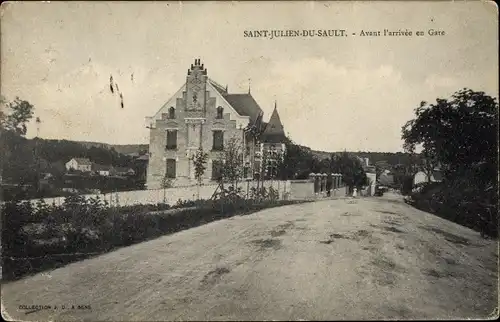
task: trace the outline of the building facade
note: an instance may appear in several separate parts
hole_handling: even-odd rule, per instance
[[[92,163],[89,159],[83,158],[72,158],[72,159],[68,161],[65,165],[67,171],[74,170],[85,172],[91,172],[92,170]]]
[[[230,140],[237,142],[241,147],[245,176],[251,178],[252,174],[259,171],[259,153],[267,149],[268,143],[261,140],[265,136],[266,124],[262,121],[263,111],[252,96],[250,92],[242,94],[230,94],[227,89],[208,77],[207,70],[198,58],[187,71],[186,81],[179,89],[158,111],[154,116],[147,118],[147,125],[150,130],[149,159],[146,177],[146,184],[148,189],[156,189],[168,185],[178,186],[195,184],[196,180],[192,157],[200,147],[209,155],[202,181],[206,183],[216,180],[223,165],[224,149]],[[276,108],[275,112],[279,125],[273,120],[274,127],[283,129]],[[281,147],[281,142],[273,143]]]

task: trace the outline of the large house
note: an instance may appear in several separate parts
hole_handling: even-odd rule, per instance
[[[67,171],[74,170],[84,172],[91,172],[92,170],[92,163],[89,159],[85,158],[72,158],[72,159],[68,161],[65,165]]]
[[[261,173],[261,159],[265,153],[270,156],[266,159],[272,164],[284,150],[285,134],[276,106],[268,123],[263,122],[263,111],[250,93],[235,94],[229,93],[227,88],[208,78],[207,69],[197,58],[187,71],[186,80],[179,89],[158,111],[154,116],[147,118],[147,125],[150,130],[149,159],[147,173],[147,189],[160,188],[165,179],[171,179],[174,185],[184,185],[196,183],[193,163],[191,159],[197,149],[201,148],[209,154],[203,181],[208,182],[217,178],[223,165],[223,151],[229,140],[235,139],[242,148],[245,176],[251,178],[256,173]]]

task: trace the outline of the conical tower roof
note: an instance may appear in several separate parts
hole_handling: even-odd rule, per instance
[[[285,142],[286,136],[284,130],[284,128],[279,115],[276,102],[275,101],[275,106],[272,114],[269,121],[266,126],[262,134],[262,138],[261,138],[263,142],[274,143],[280,143]]]

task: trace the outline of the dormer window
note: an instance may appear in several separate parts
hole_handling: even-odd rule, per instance
[[[168,118],[171,119],[175,119],[175,109],[174,107],[170,107],[169,109]]]
[[[220,105],[217,109],[217,113],[216,118],[219,119],[223,119],[223,109]]]

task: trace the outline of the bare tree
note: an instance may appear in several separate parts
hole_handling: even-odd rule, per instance
[[[195,177],[197,181],[197,199],[201,198],[200,197],[200,188],[202,181],[202,179],[206,169],[206,165],[208,157],[208,154],[203,151],[202,147],[201,146],[191,158],[192,163],[193,161],[195,173]]]
[[[221,174],[222,182],[226,182],[233,186],[236,190],[238,183],[242,180],[244,172],[243,153],[243,148],[242,144],[240,140],[236,138],[230,138],[225,145],[221,158],[224,164],[221,170]]]

